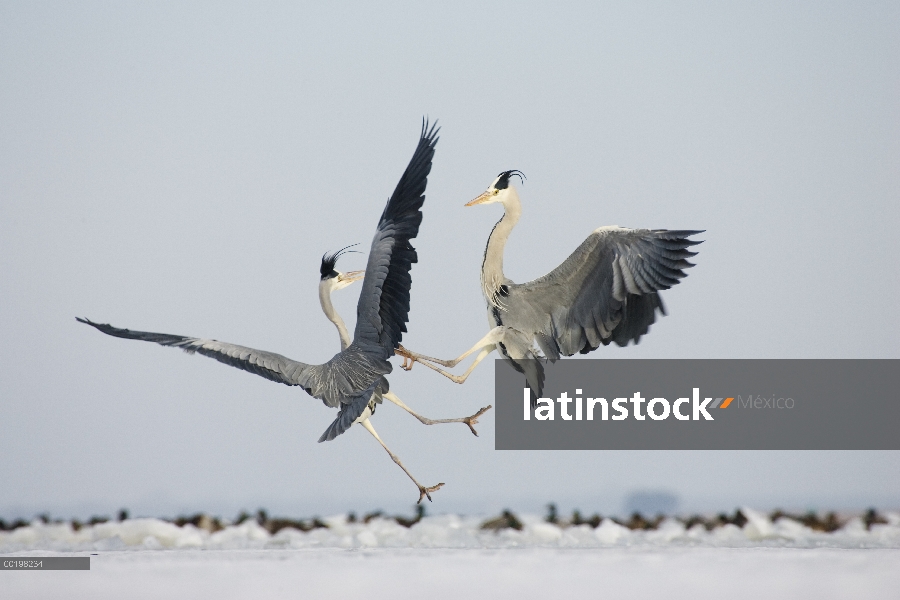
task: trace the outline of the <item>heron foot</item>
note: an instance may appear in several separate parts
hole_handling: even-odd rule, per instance
[[[430,493],[438,490],[446,484],[440,483],[436,485],[429,487],[424,487],[419,484],[420,497],[416,504],[420,504],[426,496],[431,503],[432,499]]]
[[[474,425],[478,423],[478,418],[493,407],[489,405],[481,409],[475,414],[469,417],[464,418],[463,422],[467,424],[473,434],[478,438],[478,434],[474,427]]]
[[[401,365],[402,370],[410,371],[413,367],[416,360],[407,349],[405,349],[402,345],[398,345],[398,347],[395,351],[395,354],[400,356],[404,358]]]

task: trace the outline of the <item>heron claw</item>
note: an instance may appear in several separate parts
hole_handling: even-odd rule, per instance
[[[431,503],[432,499],[429,492],[434,492],[438,490],[446,484],[440,483],[434,486],[428,487],[419,486],[420,496],[416,504],[420,504],[426,496]]]
[[[475,414],[469,417],[466,417],[463,422],[467,424],[473,434],[478,438],[478,434],[474,427],[474,425],[478,423],[478,418],[493,407],[489,405],[481,409]]]
[[[401,368],[406,371],[411,371],[416,360],[407,349],[405,349],[402,345],[398,345],[398,348],[395,350],[395,354],[403,357]]]

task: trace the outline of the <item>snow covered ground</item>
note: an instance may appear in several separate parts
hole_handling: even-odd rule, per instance
[[[531,548],[490,550],[481,549],[255,550],[134,552],[130,551],[101,552],[92,558],[91,571],[0,572],[0,589],[4,598],[131,599],[185,598],[252,599],[308,598],[427,599],[490,598],[632,598],[827,599],[836,598],[895,599],[900,597],[900,550],[675,547],[671,546],[612,547],[592,549]]]
[[[62,552],[205,549],[210,550],[417,548],[493,549],[547,547],[552,548],[666,547],[753,548],[766,547],[860,549],[900,549],[900,513],[886,513],[886,523],[873,525],[867,529],[861,517],[852,518],[833,533],[815,531],[790,518],[780,518],[773,522],[763,513],[743,507],[747,523],[740,527],[730,524],[708,530],[699,524],[688,529],[676,519],[666,519],[654,530],[632,530],[605,518],[597,528],[586,525],[560,527],[534,515],[521,516],[522,530],[508,529],[489,531],[481,528],[484,518],[447,515],[428,517],[408,528],[391,518],[375,518],[367,522],[348,522],[344,514],[322,520],[329,527],[303,532],[293,528],[285,528],[272,535],[253,519],[213,532],[188,524],[181,527],[160,519],[142,518],[83,526],[77,531],[68,523],[43,523],[38,520],[27,526],[0,533],[0,553],[46,550]]]
[[[426,518],[408,529],[389,519],[374,519],[367,523],[347,523],[343,515],[324,520],[330,527],[304,532],[285,528],[273,536],[252,520],[212,533],[187,524],[183,528],[157,519],[132,519],[73,530],[69,524],[36,524],[0,534],[0,554],[7,556],[74,554],[92,556],[91,571],[0,571],[0,595],[4,598],[312,598],[340,596],[346,598],[457,598],[464,596],[506,598],[552,597],[580,593],[588,597],[673,598],[900,598],[900,514],[888,513],[888,524],[874,524],[868,531],[858,518],[833,533],[815,532],[788,518],[771,522],[763,513],[742,509],[749,521],[742,527],[728,525],[708,531],[699,525],[688,530],[676,520],[666,521],[653,531],[632,531],[606,519],[596,530],[587,525],[559,528],[536,516],[522,517],[523,530],[485,531],[479,528],[484,519],[446,515]]]

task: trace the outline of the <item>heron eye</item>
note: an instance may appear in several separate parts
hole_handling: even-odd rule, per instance
[[[499,191],[498,189],[494,189],[492,193],[494,194],[492,195],[496,195],[500,192]]]

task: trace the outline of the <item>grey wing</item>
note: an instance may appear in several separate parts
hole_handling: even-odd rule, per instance
[[[410,271],[412,263],[418,262],[416,250],[408,242],[417,235],[422,218],[421,209],[438,133],[436,125],[430,127],[424,120],[419,142],[413,156],[382,213],[370,250],[365,277],[357,306],[357,319],[353,344],[359,350],[378,356],[384,361],[391,357],[401,340],[408,318],[411,282]]]
[[[189,353],[198,353],[229,365],[260,376],[270,380],[292,386],[302,386],[308,393],[316,374],[317,366],[308,365],[271,352],[261,351],[233,344],[211,340],[168,334],[138,331],[114,327],[108,324],[98,324],[87,319],[75,318],[80,322],[91,326],[108,335],[121,338],[153,342],[166,346],[180,348]]]
[[[631,341],[637,343],[655,320],[657,311],[666,314],[658,292],[677,284],[686,274],[683,270],[694,265],[687,260],[696,254],[687,249],[702,242],[686,239],[703,231],[638,230],[613,227],[603,227],[596,230],[558,267],[546,276],[524,284],[511,284],[507,290],[508,298],[500,298],[509,310],[503,316],[504,324],[534,335],[539,346],[549,358],[589,352],[612,341],[623,347]]]
[[[363,413],[371,401],[378,403],[382,402],[381,398],[382,394],[388,391],[385,378],[381,378],[357,396],[348,399],[343,403],[337,416],[318,440],[319,443],[332,440],[349,429],[353,424]]]

